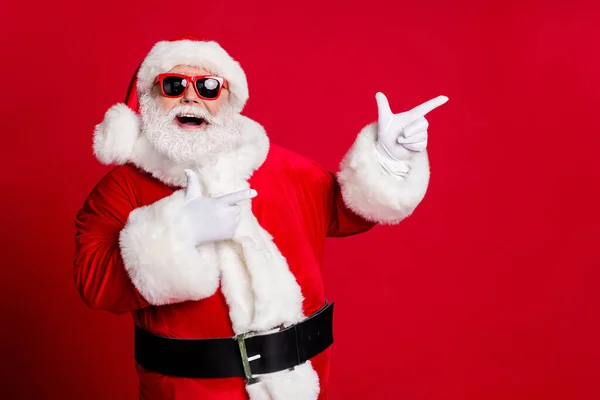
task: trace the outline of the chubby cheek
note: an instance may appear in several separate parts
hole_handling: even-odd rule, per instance
[[[169,98],[161,96],[159,98],[162,109],[167,112],[171,110],[174,106],[178,104],[178,99],[173,98]]]
[[[204,101],[204,103],[207,108],[211,114],[216,115],[220,109],[222,105],[228,101],[228,93],[225,89],[221,93],[221,94],[217,100],[208,101]]]
[[[211,114],[215,115],[217,114],[220,107],[220,102],[216,101],[207,101],[204,103],[206,107]]]

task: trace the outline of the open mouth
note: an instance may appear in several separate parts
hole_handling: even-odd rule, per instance
[[[178,124],[183,127],[187,129],[192,129],[202,127],[206,122],[204,119],[190,114],[182,114],[184,115],[180,115],[175,118]]]

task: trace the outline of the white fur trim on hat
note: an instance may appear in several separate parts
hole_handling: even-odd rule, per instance
[[[238,113],[242,110],[249,96],[246,76],[239,63],[232,58],[219,44],[213,41],[195,41],[186,39],[175,41],[162,41],[155,44],[143,62],[138,73],[138,91],[143,94],[150,91],[157,75],[167,72],[177,65],[185,65],[203,68],[227,80],[229,84],[230,101]]]
[[[119,165],[128,162],[133,151],[134,145],[140,134],[140,119],[137,114],[130,109],[127,105],[120,103],[111,107],[106,113],[103,121],[95,127],[93,142],[93,150],[95,155],[100,162],[104,164],[115,164]]]
[[[369,221],[385,224],[394,224],[409,216],[423,199],[428,186],[430,174],[428,156],[426,152],[416,153],[411,160],[403,161],[386,160],[379,152],[376,147],[376,138],[377,122],[365,127],[359,134],[354,144],[342,161],[338,176],[344,201],[349,208]]]

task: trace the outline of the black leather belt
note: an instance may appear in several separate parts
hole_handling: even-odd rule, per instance
[[[304,321],[270,334],[252,336],[245,334],[230,338],[200,339],[187,339],[169,338],[155,335],[135,325],[135,361],[144,368],[165,375],[193,378],[212,378],[245,377],[249,384],[258,381],[254,375],[270,373],[293,368],[305,362],[327,349],[333,342],[333,302],[326,305],[313,315]]]

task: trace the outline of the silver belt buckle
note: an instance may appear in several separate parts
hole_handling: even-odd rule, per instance
[[[252,333],[243,333],[245,334],[240,334],[235,337],[237,341],[242,361],[245,378],[248,385],[254,384],[260,381],[259,377],[253,376],[250,365],[250,362],[260,358],[260,354],[248,357],[246,345],[245,340],[247,337],[252,336]]]

